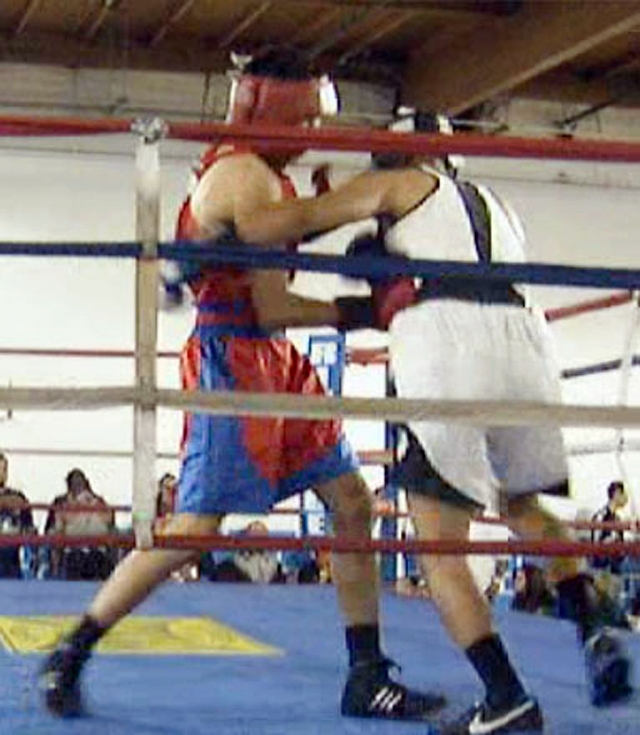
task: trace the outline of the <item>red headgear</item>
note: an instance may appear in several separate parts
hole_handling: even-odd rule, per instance
[[[272,77],[247,74],[234,79],[232,83],[227,121],[231,123],[251,123],[255,122],[276,123],[286,125],[299,125],[328,114],[336,114],[335,91],[332,84],[327,78],[302,80],[280,79]],[[334,99],[333,110],[329,109],[328,99],[332,93]]]

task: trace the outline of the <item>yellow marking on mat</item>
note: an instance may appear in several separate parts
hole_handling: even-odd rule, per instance
[[[111,630],[99,643],[97,649],[100,653],[129,654],[223,655],[246,655],[251,656],[282,655],[281,649],[264,644],[210,618],[202,617],[182,618],[151,616],[127,617]],[[78,619],[73,617],[41,616],[0,616],[0,641],[7,649],[20,653],[36,653],[50,651],[63,633],[67,632]]]

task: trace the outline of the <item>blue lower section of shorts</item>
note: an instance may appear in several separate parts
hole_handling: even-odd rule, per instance
[[[274,485],[261,476],[243,451],[240,439],[240,422],[233,418],[193,415],[192,440],[200,433],[221,433],[226,435],[226,441],[214,441],[209,444],[208,451],[188,454],[183,464],[180,477],[177,512],[200,514],[249,513],[265,513],[277,503],[293,495],[318,486],[358,469],[358,461],[349,443],[343,437],[337,445],[328,449],[326,455],[308,465],[302,470]],[[208,425],[197,427],[198,422]]]

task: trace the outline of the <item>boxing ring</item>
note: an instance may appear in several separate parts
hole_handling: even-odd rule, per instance
[[[94,351],[64,350],[70,356],[135,358],[134,384],[90,388],[0,387],[0,408],[8,412],[72,410],[93,411],[127,405],[134,413],[133,506],[117,506],[115,510],[132,513],[133,533],[115,536],[0,536],[0,545],[65,546],[99,545],[215,549],[245,548],[248,541],[235,537],[159,537],[152,532],[159,453],[156,446],[157,409],[297,417],[402,420],[422,418],[471,423],[600,426],[621,432],[621,427],[640,427],[640,407],[626,405],[635,338],[640,272],[628,269],[580,268],[551,265],[481,265],[429,261],[393,262],[395,273],[436,277],[441,275],[620,290],[614,295],[548,311],[548,320],[567,318],[598,309],[633,305],[625,353],[615,365],[586,366],[592,371],[620,369],[617,406],[512,404],[483,401],[423,401],[383,398],[184,392],[158,387],[157,358],[176,358],[157,349],[157,258],[200,260],[222,264],[329,272],[362,277],[387,273],[389,259],[366,258],[356,264],[335,256],[218,248],[213,252],[185,243],[161,243],[158,224],[159,144],[163,136],[196,141],[242,139],[261,149],[298,150],[302,144],[323,150],[382,151],[400,147],[409,152],[640,162],[640,144],[559,139],[545,141],[481,136],[400,135],[383,131],[260,129],[245,126],[165,124],[154,121],[136,125],[137,223],[135,241],[118,243],[0,243],[0,254],[74,258],[116,257],[136,260],[136,340],[134,350]],[[34,678],[43,652],[51,648],[61,627],[86,606],[97,588],[92,582],[0,581],[0,686],[4,704],[0,735],[56,735],[63,733],[178,735],[223,734],[428,733],[428,725],[349,720],[339,717],[338,702],[345,670],[343,632],[333,588],[327,585],[286,585],[166,584],[132,615],[130,629],[116,629],[107,636],[86,673],[90,718],[71,721],[52,720],[40,706]],[[637,733],[640,716],[639,699],[601,711],[588,705],[581,657],[572,623],[497,609],[497,620],[525,679],[539,697],[552,735]],[[479,695],[476,676],[448,639],[430,604],[385,593],[381,602],[385,648],[403,667],[403,681],[413,686],[447,691],[453,714]],[[374,550],[391,553],[464,553],[502,555],[640,555],[640,541],[599,545],[576,541],[516,541],[422,542],[393,538],[378,538],[366,544],[315,536],[251,538],[251,548],[279,550]],[[44,120],[0,116],[0,135],[72,135],[131,132],[130,121]],[[613,450],[620,461],[628,446],[620,433],[613,445],[573,447],[575,454]],[[354,362],[385,364],[385,350],[350,355]],[[380,466],[391,461],[386,452],[371,452],[362,458]],[[47,351],[0,349],[1,355],[47,356]],[[640,636],[625,636],[635,661],[640,660]],[[5,448],[8,454],[30,451],[17,446]]]

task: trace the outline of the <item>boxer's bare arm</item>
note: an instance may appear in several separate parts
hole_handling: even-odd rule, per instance
[[[215,237],[227,226],[259,216],[262,209],[281,200],[281,180],[258,156],[247,154],[230,156],[219,161],[207,171],[192,198],[193,213],[206,236]],[[268,329],[273,329],[288,326],[317,326],[336,323],[338,315],[334,304],[299,298],[287,291],[288,274],[283,271],[252,271],[253,299],[260,325]]]
[[[216,237],[223,228],[235,223],[238,211],[246,212],[248,216],[258,208],[279,201],[281,196],[279,180],[262,160],[254,154],[248,153],[222,158],[209,168],[199,183],[191,199],[191,208],[200,227],[208,236]]]
[[[375,215],[385,213],[401,216],[410,210],[436,190],[438,183],[436,178],[416,168],[381,172],[366,172],[358,175],[343,185],[318,197],[304,198],[272,202],[256,211],[250,217],[248,212],[240,211],[236,219],[236,227],[239,237],[248,242],[265,245],[276,245],[293,240],[299,240],[311,233],[331,230],[347,223],[363,220]]]

